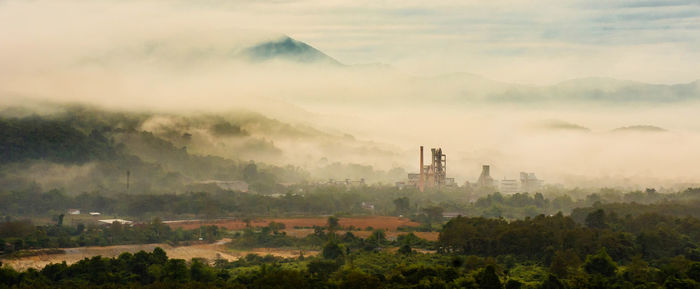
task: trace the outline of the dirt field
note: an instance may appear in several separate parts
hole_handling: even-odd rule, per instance
[[[216,243],[174,247],[164,244],[122,245],[117,246],[93,247],[65,248],[65,254],[42,255],[16,259],[2,259],[3,263],[11,266],[17,270],[25,270],[29,268],[42,269],[46,264],[64,262],[71,264],[83,259],[99,255],[106,257],[115,257],[124,252],[135,253],[142,250],[151,252],[155,247],[160,247],[164,249],[169,257],[189,260],[193,258],[203,258],[211,261],[218,257],[232,261],[251,253],[262,255],[270,254],[275,256],[286,257],[298,257],[300,252],[296,250],[274,249],[255,249],[248,251],[232,251],[225,248],[224,245],[230,239],[224,239]],[[302,253],[306,256],[312,256],[319,253],[315,251],[306,251]]]
[[[268,249],[264,248],[245,251],[233,251],[222,245],[230,240],[225,239],[213,244],[204,244],[175,247],[165,244],[124,245],[118,246],[96,247],[64,248],[65,254],[42,255],[1,261],[19,270],[24,270],[28,268],[41,268],[50,263],[59,263],[64,261],[70,264],[89,257],[100,255],[106,257],[115,257],[124,252],[152,251],[156,246],[164,249],[169,257],[189,260],[193,258],[202,258],[214,261],[217,257],[230,260],[234,260],[251,253],[262,255],[269,254],[282,257],[297,257],[301,253],[297,250],[279,249]],[[396,231],[398,227],[416,227],[420,225],[405,218],[379,216],[363,217],[339,218],[340,227],[348,229],[351,225],[364,231],[352,231],[357,237],[367,238],[372,232],[363,230],[369,227],[386,230],[387,238],[393,239],[402,234],[408,233]],[[285,231],[288,235],[296,237],[304,237],[313,233],[313,229],[308,228],[315,226],[325,226],[328,218],[320,217],[314,218],[283,218],[261,219],[251,221],[251,226],[256,227],[266,226],[271,222],[283,223],[286,227]],[[231,230],[242,229],[247,225],[241,220],[216,220],[214,221],[171,221],[165,223],[172,228],[194,229],[204,225],[214,225]],[[432,241],[437,240],[438,233],[432,232],[414,232],[418,237]],[[304,251],[303,255],[312,256],[319,253],[315,251]],[[342,234],[346,231],[338,231]]]
[[[430,241],[438,241],[439,232],[412,232],[418,237]],[[385,234],[387,239],[392,240],[396,239],[400,235],[410,234],[409,232],[387,231]],[[372,233],[372,231],[352,231],[353,234],[358,237],[365,238],[369,237]]]
[[[367,227],[371,227],[375,229],[384,229],[390,231],[394,231],[399,227],[416,227],[420,225],[405,218],[385,216],[372,216],[370,217],[362,217],[340,218],[339,221],[341,227],[346,228],[352,226],[363,229]],[[317,217],[315,218],[285,218],[263,219],[252,220],[250,225],[254,227],[262,227],[266,226],[272,221],[285,224],[287,229],[293,229],[297,227],[304,228],[309,228],[315,226],[325,226],[327,222],[327,218]],[[172,228],[194,229],[204,225],[214,225],[231,230],[243,229],[247,225],[241,220],[215,220],[213,221],[174,221],[165,223]]]
[[[352,226],[363,231],[352,231],[353,234],[359,237],[366,238],[372,233],[364,230],[368,227],[376,229],[383,229],[387,231],[387,238],[394,239],[398,236],[408,233],[396,231],[398,227],[416,227],[420,224],[411,221],[407,218],[403,218],[386,216],[373,216],[369,217],[362,217],[340,218],[339,222],[341,226],[346,229]],[[325,226],[327,222],[327,218],[318,217],[314,218],[285,218],[263,219],[252,220],[249,224],[253,227],[262,227],[266,226],[271,222],[281,223],[285,224],[286,229],[283,230],[287,235],[301,238],[313,233],[313,229],[307,229],[314,226]],[[165,222],[172,228],[194,229],[204,225],[214,225],[231,230],[240,230],[245,228],[246,224],[241,220],[223,220],[205,221],[175,221]],[[434,232],[413,232],[419,237],[431,241],[436,241],[438,237],[438,233]],[[340,235],[346,231],[339,231]]]

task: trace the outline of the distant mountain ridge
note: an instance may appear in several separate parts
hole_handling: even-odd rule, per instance
[[[667,130],[663,128],[651,125],[633,125],[631,126],[627,126],[614,129],[613,132],[644,132],[642,133],[651,132],[667,132]]]
[[[581,125],[560,120],[550,120],[542,122],[539,126],[548,130],[559,131],[563,131],[584,132],[591,132],[591,129],[587,127]]]
[[[467,73],[458,73],[422,79],[418,80],[425,85],[435,87],[439,85],[443,87],[450,87],[445,92],[453,94],[445,97],[476,101],[512,103],[573,102],[640,103],[670,103],[696,100],[700,100],[700,81],[677,84],[655,84],[601,77],[581,78],[564,81],[550,85],[539,86],[502,82]]]

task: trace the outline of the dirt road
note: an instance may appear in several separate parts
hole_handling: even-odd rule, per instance
[[[41,269],[46,265],[52,263],[60,263],[64,261],[69,264],[77,262],[83,259],[99,255],[105,257],[115,257],[124,252],[135,253],[142,250],[150,252],[157,247],[163,248],[166,252],[168,257],[189,260],[193,258],[203,258],[211,261],[217,258],[221,258],[233,261],[250,253],[265,255],[269,254],[284,257],[297,257],[300,252],[295,250],[275,249],[255,249],[248,251],[233,251],[226,248],[224,244],[230,241],[230,239],[224,239],[212,244],[198,244],[196,245],[175,247],[165,244],[117,245],[119,246],[65,248],[65,254],[55,254],[34,256],[16,259],[4,259],[1,261],[17,270],[25,270],[29,268]],[[318,252],[304,252],[304,255],[314,255]]]

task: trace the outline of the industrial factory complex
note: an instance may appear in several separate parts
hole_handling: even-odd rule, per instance
[[[504,194],[510,194],[528,192],[536,192],[542,188],[543,181],[538,179],[534,173],[520,172],[520,179],[509,179],[505,178],[501,180],[496,180],[491,177],[490,172],[490,165],[483,165],[481,174],[474,186],[478,188],[488,189],[489,188],[496,190]]]
[[[432,148],[431,151],[432,156],[430,165],[424,165],[424,151],[423,146],[420,146],[420,158],[419,173],[412,173],[408,174],[408,185],[417,187],[422,193],[426,188],[439,188],[442,186],[456,186],[454,178],[447,178],[447,156],[443,153],[441,148]]]
[[[406,186],[417,187],[422,193],[426,189],[438,189],[442,187],[457,187],[455,179],[447,177],[447,157],[443,152],[442,148],[432,148],[430,161],[429,165],[424,163],[424,147],[420,145],[419,168],[419,173],[409,173],[407,183],[401,182],[397,183],[398,186]],[[543,182],[536,177],[535,173],[527,172],[521,172],[519,180],[503,178],[502,180],[496,180],[491,177],[490,165],[483,165],[481,174],[475,183],[466,182],[465,185],[478,190],[487,190],[498,191],[504,194],[513,194],[521,192],[535,192],[541,189]]]

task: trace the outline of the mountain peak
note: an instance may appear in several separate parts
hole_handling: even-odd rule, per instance
[[[251,59],[255,61],[266,61],[274,59],[280,59],[297,62],[306,63],[325,63],[337,65],[342,65],[340,62],[317,49],[303,42],[299,41],[287,36],[284,36],[278,39],[260,43],[245,50],[245,54]]]

